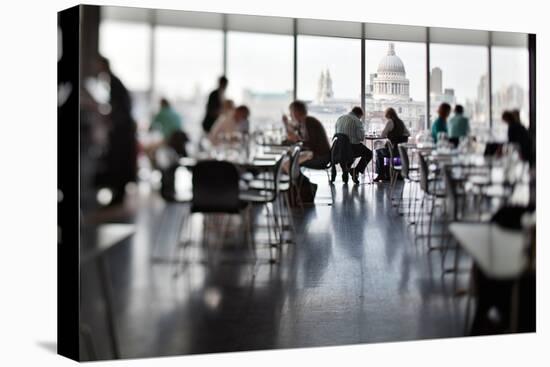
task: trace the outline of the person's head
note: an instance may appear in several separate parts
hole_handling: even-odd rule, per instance
[[[515,118],[513,113],[510,111],[507,110],[502,113],[502,120],[507,124],[511,124],[515,122]]]
[[[513,109],[511,112],[514,117],[515,122],[520,123],[521,123],[520,113],[519,109]]]
[[[451,106],[447,103],[445,103],[445,102],[441,104],[438,109],[438,116],[443,119],[447,119],[450,114],[451,110]]]
[[[110,68],[110,64],[109,60],[105,57],[101,55],[98,55],[97,60],[96,58],[95,66],[97,74],[104,73],[110,73],[111,69]]]
[[[223,112],[228,112],[234,109],[235,109],[235,105],[233,100],[229,99],[227,99],[223,101]]]
[[[294,121],[303,122],[307,116],[307,107],[305,103],[301,101],[297,100],[295,101],[294,101],[289,105],[289,109],[291,117]]]
[[[222,76],[218,78],[218,88],[222,90],[225,90],[228,84],[228,79],[224,76]]]
[[[160,103],[160,107],[162,108],[166,108],[170,107],[170,105],[169,101],[165,98],[161,98]]]
[[[398,116],[396,112],[393,108],[390,107],[385,110],[385,118],[389,120],[395,121],[398,120]]]
[[[356,117],[360,119],[362,118],[364,114],[362,108],[357,106],[356,106],[352,108],[351,113],[352,114],[356,116]]]
[[[250,113],[248,107],[244,105],[240,105],[235,109],[234,114],[234,118],[237,123],[248,120]]]
[[[454,109],[455,114],[460,115],[462,115],[464,113],[464,109],[462,105],[459,105],[457,104]]]

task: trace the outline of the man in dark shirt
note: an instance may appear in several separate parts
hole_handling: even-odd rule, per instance
[[[218,118],[222,111],[222,107],[224,98],[224,94],[228,84],[228,80],[225,76],[221,76],[218,80],[218,88],[211,92],[209,96],[206,108],[206,113],[202,123],[202,126],[205,133],[208,133]]]
[[[517,144],[520,150],[521,158],[526,161],[530,159],[530,144],[529,135],[527,130],[521,123],[519,119],[519,114],[515,114],[510,111],[503,111],[502,118],[505,123],[508,124],[508,139],[509,143],[513,143]]]
[[[131,98],[129,92],[122,82],[111,70],[109,60],[101,55],[97,60],[96,66],[99,78],[109,83],[110,89],[109,105],[112,107],[107,117],[110,123],[108,148],[106,154],[104,172],[99,172],[96,179],[98,184],[104,184],[111,188],[113,194],[110,205],[115,205],[123,203],[127,183],[136,181],[137,175],[137,155],[136,124],[131,114]]]
[[[304,145],[303,149],[311,152],[309,159],[302,161],[301,165],[308,168],[317,169],[325,169],[330,161],[330,146],[326,132],[321,122],[314,117],[307,115],[307,106],[301,101],[295,101],[290,104],[289,108],[292,121],[294,125],[293,127],[286,116],[283,117],[283,123],[287,126],[288,140],[293,142],[302,141]]]

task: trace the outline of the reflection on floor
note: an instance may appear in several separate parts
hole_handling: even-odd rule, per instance
[[[238,245],[239,240],[231,241],[220,251],[216,265],[208,266],[199,260],[204,255],[199,241],[193,245],[181,276],[173,278],[174,265],[160,260],[172,257],[178,229],[187,209],[185,204],[167,205],[154,194],[141,195],[134,220],[139,227],[135,235],[109,253],[108,262],[114,294],[114,308],[122,358],[148,357],[187,354],[398,341],[461,336],[464,300],[452,297],[452,276],[441,276],[440,258],[437,252],[428,253],[422,243],[414,244],[405,220],[390,207],[383,184],[344,185],[338,180],[331,189],[322,171],[311,179],[319,183],[319,195],[323,202],[295,213],[298,239],[296,244],[285,245],[281,265],[268,265],[269,248],[261,244],[263,233],[257,233],[259,264],[255,267],[244,259],[247,250]],[[82,268],[82,320],[90,326],[98,359],[111,358],[104,320],[104,302],[98,295],[97,275],[92,265]],[[193,236],[198,239],[201,232],[201,215],[194,215]]]

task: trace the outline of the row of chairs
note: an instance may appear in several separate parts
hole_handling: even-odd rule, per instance
[[[211,160],[198,162],[192,171],[192,196],[190,214],[185,220],[184,239],[177,248],[179,252],[177,256],[179,260],[175,274],[181,269],[186,249],[191,245],[192,215],[199,212],[204,215],[203,230],[203,245],[209,254],[213,229],[225,231],[227,215],[240,215],[246,243],[249,251],[255,261],[257,260],[256,251],[255,230],[261,226],[256,221],[255,208],[265,212],[266,226],[270,256],[269,263],[277,263],[280,259],[282,244],[295,242],[295,231],[291,206],[301,202],[299,186],[300,182],[299,156],[302,145],[297,143],[286,153],[281,156],[272,170],[258,173],[242,172],[233,164],[229,162]],[[223,241],[226,237],[226,233],[216,233],[217,238]]]

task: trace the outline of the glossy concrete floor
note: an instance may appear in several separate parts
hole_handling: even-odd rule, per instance
[[[107,259],[112,284],[116,329],[122,358],[150,357],[187,354],[400,341],[461,336],[465,300],[453,297],[452,276],[441,276],[440,255],[436,252],[427,253],[425,244],[414,243],[405,219],[397,214],[387,199],[384,184],[345,185],[339,180],[330,188],[322,171],[311,178],[319,184],[317,204],[295,212],[297,243],[285,245],[279,265],[268,265],[269,249],[264,245],[265,231],[256,232],[258,264],[253,266],[237,235],[230,233],[212,266],[200,261],[204,254],[200,245],[201,216],[196,214],[192,220],[194,242],[187,254],[188,261],[177,278],[173,277],[174,265],[159,259],[171,259],[179,225],[188,210],[186,204],[167,205],[155,194],[140,193],[130,221],[137,224],[137,234],[110,250]],[[84,266],[81,271],[82,293],[82,321],[89,326],[97,359],[112,358],[105,321],[105,304],[99,293],[95,266]],[[82,347],[84,359],[88,358],[88,349]]]

